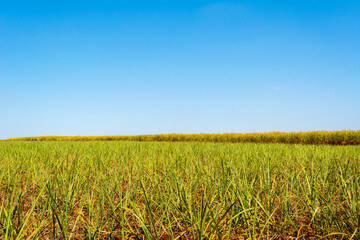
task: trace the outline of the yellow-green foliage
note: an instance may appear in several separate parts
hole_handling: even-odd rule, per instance
[[[215,134],[169,134],[120,136],[52,136],[30,137],[23,137],[11,138],[8,140],[29,141],[162,141],[179,142],[177,141],[186,142],[221,142],[244,143],[276,143],[299,144],[319,144],[342,145],[356,145],[360,144],[360,131],[315,131],[311,132],[292,132],[288,133],[282,132],[254,133],[237,133]]]
[[[0,239],[188,239],[304,239],[360,239],[359,225],[360,219],[360,146],[257,144],[204,143],[192,142],[27,142],[4,141],[0,143]]]

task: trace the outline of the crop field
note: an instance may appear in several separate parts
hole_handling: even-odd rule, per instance
[[[191,142],[81,141],[0,141],[0,239],[280,239],[360,239],[360,147],[356,145],[343,146],[327,145]]]
[[[220,142],[243,143],[275,143],[298,144],[314,144],[321,145],[319,144],[338,145],[360,145],[360,131],[353,131],[349,130],[347,131],[324,131],[302,132],[277,132],[255,133],[237,133],[215,134],[167,134],[145,135],[101,136],[51,136],[29,137],[19,137],[11,138],[8,140],[17,141],[156,141],[179,142]]]

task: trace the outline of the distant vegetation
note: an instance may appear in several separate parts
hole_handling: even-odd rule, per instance
[[[293,132],[289,133],[281,132],[255,133],[239,133],[217,134],[168,134],[146,135],[120,136],[52,136],[30,137],[25,137],[11,138],[8,140],[19,141],[157,141],[180,142],[220,142],[243,143],[275,143],[298,144],[309,144],[348,145],[360,145],[360,131],[314,131],[312,132]]]
[[[360,239],[359,225],[360,219],[360,146],[353,146],[208,143],[186,142],[31,142],[1,141],[0,146],[0,239],[178,239],[323,239]]]

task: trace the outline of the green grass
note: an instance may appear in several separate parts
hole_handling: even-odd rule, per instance
[[[350,239],[359,239],[360,199],[360,146],[349,146],[221,143],[170,142],[33,142],[1,141],[0,146],[0,239],[130,239],[268,239],[293,237],[299,239],[319,238]]]

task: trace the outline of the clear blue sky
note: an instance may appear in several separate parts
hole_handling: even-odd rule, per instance
[[[0,138],[21,136],[56,135],[110,135],[166,133],[204,133],[327,130],[360,129],[360,1],[345,0],[331,1],[302,0],[296,1],[136,1],[31,1],[1,0],[0,8]]]

